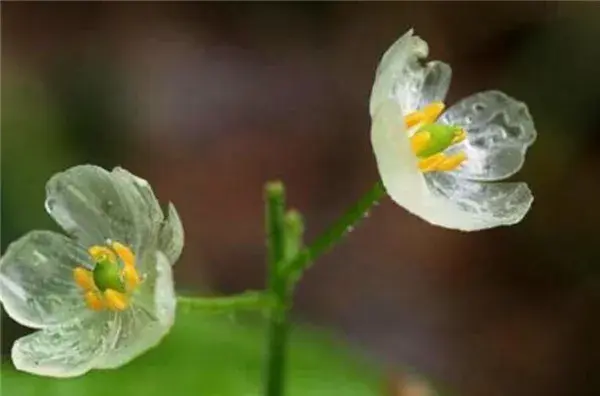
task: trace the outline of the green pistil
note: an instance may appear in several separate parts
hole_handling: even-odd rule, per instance
[[[430,135],[430,140],[426,147],[417,153],[418,158],[427,158],[438,153],[442,152],[452,145],[453,139],[460,134],[461,128],[456,126],[455,126],[434,123],[422,125],[414,135],[428,132]]]
[[[111,289],[123,293],[126,291],[124,282],[122,281],[121,269],[117,263],[107,259],[96,262],[93,272],[94,281],[99,290],[104,291],[107,289]]]

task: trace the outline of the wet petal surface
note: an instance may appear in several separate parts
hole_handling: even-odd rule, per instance
[[[0,261],[0,299],[6,311],[14,320],[28,327],[40,328],[73,320],[87,312],[82,292],[75,282],[73,272],[76,267],[84,267],[91,268],[90,258],[85,249],[66,236],[48,231],[33,231],[11,244]]]
[[[524,163],[527,150],[534,142],[537,134],[530,114],[526,105],[498,91],[488,91],[473,95],[462,100],[448,109],[441,117],[441,122],[463,127],[467,132],[467,139],[453,148],[455,150],[464,151],[469,159],[455,173],[461,177],[475,180],[490,181],[500,180],[510,177],[519,171]]]

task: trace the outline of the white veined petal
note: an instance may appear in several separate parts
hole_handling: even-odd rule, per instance
[[[533,197],[529,188],[525,183],[485,183],[461,179],[447,172],[434,172],[426,174],[426,179],[432,193],[429,200],[432,209],[424,218],[431,223],[442,227],[466,231],[474,231],[515,224],[521,221],[529,210],[533,201]]]
[[[122,179],[126,183],[132,186],[137,190],[139,195],[134,199],[139,212],[149,218],[152,224],[158,224],[162,222],[164,217],[160,204],[155,195],[150,184],[145,180],[120,167],[115,167],[112,172],[113,175]]]
[[[413,36],[411,29],[394,43],[386,52],[382,58],[377,70],[370,101],[370,112],[372,117],[376,114],[380,105],[391,98],[398,102],[406,114],[416,110],[434,101],[443,101],[449,88],[451,77],[451,69],[449,65],[439,61],[432,61],[422,66],[421,60],[428,56],[428,46],[426,42],[417,36]]]
[[[158,248],[165,254],[172,265],[177,261],[181,254],[184,244],[184,231],[181,220],[175,207],[172,203],[169,203],[167,217],[160,230],[158,242]]]
[[[87,312],[82,292],[75,283],[73,276],[73,269],[79,266],[91,268],[90,258],[85,250],[71,239],[59,234],[48,231],[33,231],[11,244],[0,261],[0,299],[6,311],[14,320],[28,327],[40,328],[69,321]]]
[[[156,346],[169,331],[174,323],[176,306],[176,300],[171,265],[165,255],[161,252],[156,252],[156,276],[145,280],[139,292],[135,297],[131,307],[119,314],[119,327],[118,336],[111,350],[95,363],[95,367],[104,369],[117,368],[129,362],[141,354]]]
[[[53,176],[47,184],[46,189],[47,193],[46,208],[49,214],[68,232],[76,237],[83,245],[88,246],[106,243],[107,239],[115,240],[132,247],[134,251],[141,250],[153,236],[159,224],[154,224],[153,218],[147,208],[146,203],[132,181],[125,178],[119,172],[111,173],[99,167],[90,165],[81,165],[69,169]]]
[[[532,118],[525,104],[514,99],[498,91],[487,91],[470,96],[460,101],[445,112],[440,119],[444,123],[461,126],[468,132],[468,139],[453,147],[450,152],[461,150],[467,154],[468,160],[458,169],[454,173],[461,177],[474,180],[491,181],[501,180],[510,177],[519,171],[524,164],[527,148],[533,144],[537,135]]]
[[[14,343],[11,354],[13,363],[18,370],[38,375],[62,378],[80,376],[93,368],[95,360],[104,354],[107,349],[114,341],[116,330],[115,314],[110,312],[102,312],[100,313],[92,313],[78,321],[63,325],[47,328],[21,338]]]

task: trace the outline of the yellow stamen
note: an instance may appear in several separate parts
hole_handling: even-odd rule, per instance
[[[445,108],[444,102],[439,101],[437,102],[433,102],[425,106],[422,110],[424,114],[424,121],[427,123],[434,123],[441,114]]]
[[[104,305],[102,300],[98,293],[93,291],[89,291],[85,293],[85,300],[88,307],[89,308],[95,311],[99,311],[103,309]]]
[[[467,134],[465,130],[463,129],[461,129],[459,133],[455,135],[453,139],[451,144],[456,144],[461,142],[465,140],[467,136]]]
[[[439,153],[424,159],[420,160],[418,164],[419,169],[423,172],[429,172],[437,170],[437,166],[441,163],[446,160],[446,156],[442,153]]]
[[[88,251],[89,253],[96,262],[101,261],[108,260],[112,262],[116,262],[116,256],[114,252],[110,249],[108,247],[96,245],[89,248]]]
[[[83,290],[88,291],[94,290],[96,287],[93,278],[92,272],[82,267],[78,267],[73,270],[73,275],[74,279],[78,286],[80,286]]]
[[[119,257],[123,262],[126,266],[135,266],[135,256],[131,250],[126,246],[118,242],[113,242],[112,247]]]
[[[123,280],[124,278],[127,288],[127,290],[132,290],[140,284],[141,280],[139,275],[134,266],[130,265],[126,265],[123,269],[122,272]]]
[[[410,139],[411,146],[413,153],[418,154],[423,150],[428,147],[431,140],[431,136],[430,132],[426,131],[419,131],[413,135]]]
[[[123,311],[128,306],[127,296],[124,294],[111,289],[104,290],[104,298],[106,306],[110,309],[114,311]]]
[[[421,111],[417,111],[409,114],[404,117],[404,119],[407,129],[411,129],[413,127],[419,124],[423,119],[423,114]]]
[[[445,107],[444,103],[440,101],[436,102],[432,102],[421,109],[406,115],[404,119],[407,129],[410,129],[415,126],[421,123],[433,123],[439,116],[443,111]]]
[[[444,161],[440,163],[436,166],[436,170],[441,171],[450,171],[455,169],[459,167],[467,158],[466,154],[464,152],[460,152],[453,155],[447,157]]]

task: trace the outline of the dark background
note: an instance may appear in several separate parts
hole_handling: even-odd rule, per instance
[[[186,228],[186,248],[175,273],[179,289],[233,293],[264,286],[263,182],[278,177],[286,182],[290,203],[305,214],[310,241],[378,179],[369,141],[368,99],[378,59],[394,40],[411,27],[431,45],[430,57],[450,63],[454,71],[449,103],[480,90],[499,88],[529,104],[539,135],[518,178],[529,183],[536,198],[531,212],[519,226],[466,234],[432,227],[385,199],[359,228],[307,273],[297,292],[294,319],[330,329],[390,366],[392,382],[403,363],[439,379],[466,396],[600,395],[600,323],[600,155],[600,44],[600,3],[543,2],[257,3],[22,3],[2,3],[2,176],[1,205],[2,247],[33,228],[57,228],[43,210],[44,183],[53,173],[79,163],[94,163],[110,168],[119,164],[150,181],[161,200],[175,202]],[[4,316],[2,338],[3,354],[24,330]]]

